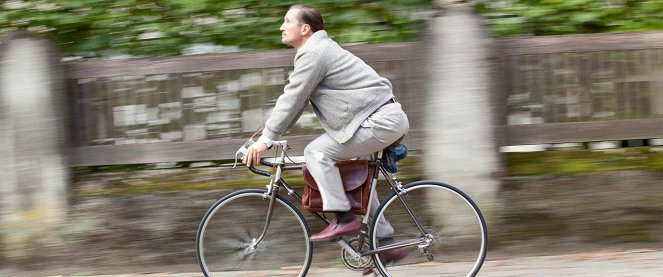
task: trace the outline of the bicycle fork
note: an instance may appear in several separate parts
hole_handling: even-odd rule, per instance
[[[269,203],[266,217],[264,227],[259,237],[255,239],[251,246],[252,249],[256,247],[265,237],[268,229],[271,222],[271,218],[273,214],[274,205],[280,188],[278,181],[281,178],[282,170],[281,166],[277,166],[275,174],[273,174],[267,187],[267,191],[265,192],[264,197],[269,197]]]
[[[254,239],[254,241],[251,246],[251,248],[255,248],[265,237],[268,229],[271,222],[271,216],[272,218],[274,204],[276,200],[276,194],[278,193],[279,187],[275,186],[272,191],[272,193],[269,198],[269,204],[267,214],[265,221],[264,227],[260,236],[256,239]]]

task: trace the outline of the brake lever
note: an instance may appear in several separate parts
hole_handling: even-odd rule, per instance
[[[254,143],[253,139],[249,139],[243,146],[238,149],[235,155],[235,161],[233,167],[234,168],[235,168],[237,164],[238,156],[240,156],[239,158],[243,158],[247,151],[248,151],[248,147]],[[240,155],[241,153],[241,156]]]

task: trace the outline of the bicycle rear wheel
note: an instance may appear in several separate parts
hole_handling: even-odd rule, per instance
[[[484,218],[477,206],[468,196],[455,187],[442,183],[431,181],[419,181],[403,186],[406,193],[402,196],[419,220],[424,230],[423,235],[397,195],[393,193],[384,200],[377,211],[377,215],[384,215],[394,228],[393,240],[380,239],[376,235],[377,224],[375,220],[371,227],[371,248],[376,249],[381,246],[413,239],[422,239],[420,243],[400,249],[405,252],[405,256],[394,254],[399,251],[392,251],[391,255],[385,255],[388,259],[374,257],[374,262],[379,271],[385,276],[396,277],[406,276],[410,277],[417,273],[428,276],[476,276],[483,263],[486,255],[487,241],[487,230]]]
[[[269,197],[264,198],[265,190],[254,189],[235,192],[222,198],[212,205],[203,218],[199,227],[196,240],[196,251],[199,264],[205,276],[234,276],[233,272],[238,276],[245,276],[253,271],[268,271],[263,273],[270,275],[287,276],[305,276],[312,260],[312,246],[309,240],[310,230],[303,216],[291,202],[279,196],[276,198],[270,225],[265,237],[256,247],[252,244],[258,239],[263,230],[270,200]]]

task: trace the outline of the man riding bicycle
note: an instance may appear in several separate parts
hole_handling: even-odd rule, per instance
[[[324,29],[324,22],[319,11],[308,6],[296,5],[289,9],[280,28],[283,43],[292,46],[297,49],[294,61],[294,68],[284,89],[284,93],[279,97],[258,141],[250,146],[242,161],[248,166],[258,164],[261,155],[296,122],[309,102],[326,132],[308,144],[304,151],[305,164],[319,187],[325,212],[334,212],[336,216],[324,230],[310,237],[310,241],[327,241],[358,232],[362,224],[350,211],[350,204],[344,190],[339,170],[334,164],[339,161],[368,156],[389,146],[403,136],[409,128],[408,119],[400,104],[394,101],[391,82],[380,76],[367,64],[332,40]],[[387,240],[392,236],[393,228],[383,217],[379,219],[378,237]],[[401,259],[405,254],[402,248],[380,253],[381,258],[387,262]],[[380,201],[374,199],[371,211],[376,211]]]

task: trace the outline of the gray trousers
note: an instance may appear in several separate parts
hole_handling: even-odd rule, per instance
[[[352,138],[341,144],[331,138],[328,134],[324,134],[314,140],[305,148],[304,155],[307,167],[319,187],[323,203],[323,211],[350,211],[350,204],[344,191],[339,171],[335,164],[338,161],[367,157],[376,152],[387,147],[406,133],[409,128],[409,122],[399,103],[392,103],[381,107],[364,121],[354,134]],[[377,237],[387,237],[392,235],[393,229],[387,220],[381,217],[378,224]],[[374,215],[379,205],[379,199],[375,193],[370,210],[372,219]]]

